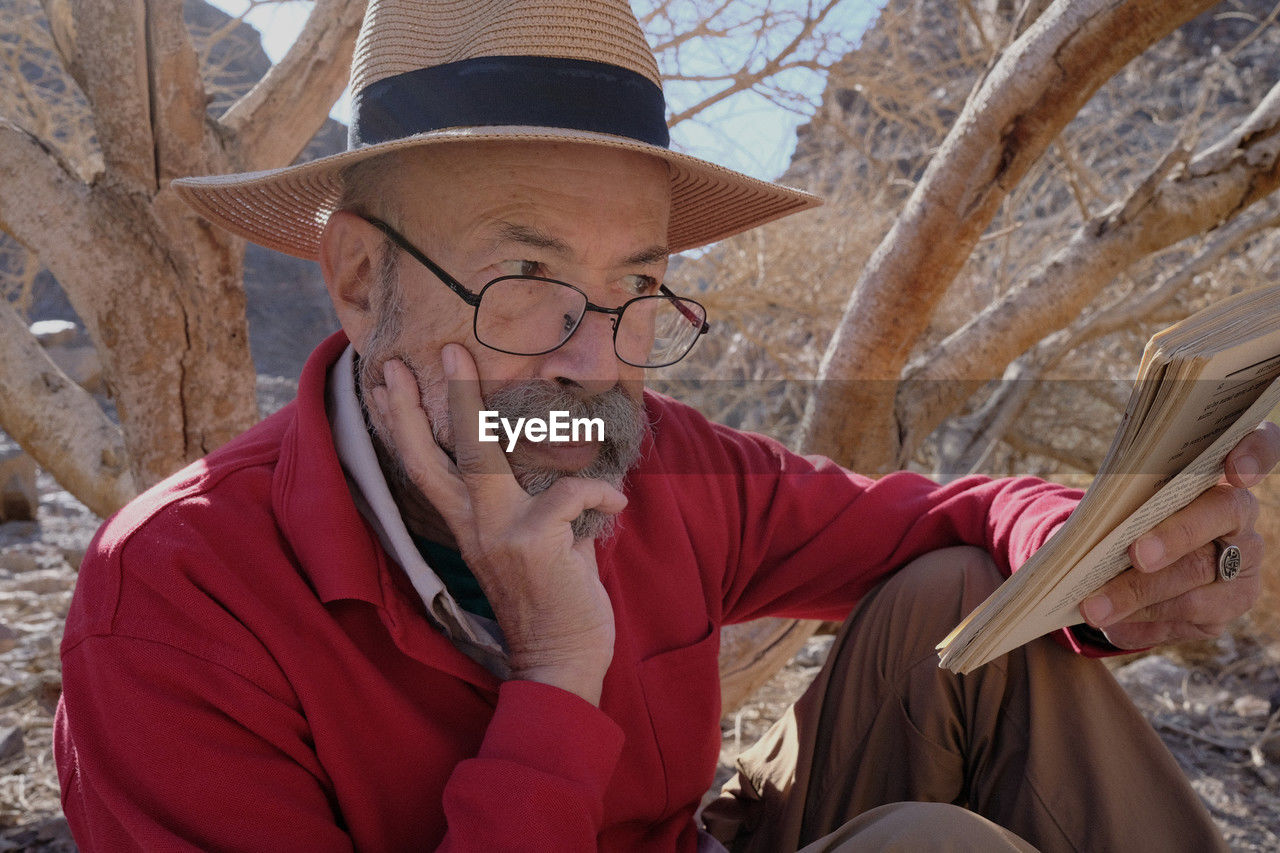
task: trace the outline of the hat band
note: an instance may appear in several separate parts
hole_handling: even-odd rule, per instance
[[[662,90],[645,76],[621,67],[592,61],[542,56],[480,57],[407,72],[376,81],[356,94],[348,148],[382,143],[430,131],[461,127],[514,126],[550,127],[617,135],[664,148],[670,144]]]

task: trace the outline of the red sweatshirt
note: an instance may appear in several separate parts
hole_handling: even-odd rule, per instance
[[[767,438],[731,431],[658,394],[646,398],[655,429],[625,487],[630,500],[615,538],[597,545],[598,566],[616,615],[616,649],[599,708],[556,688],[526,681],[499,682],[431,627],[420,599],[355,507],[335,453],[324,403],[326,372],[347,343],[339,334],[318,347],[302,377],[297,401],[223,448],[149,491],[105,523],[82,567],[63,642],[63,695],[57,718],[55,748],[66,814],[83,851],[165,850],[388,851],[432,849],[695,850],[694,810],[711,783],[720,744],[717,657],[720,626],[771,614],[838,620],[883,576],[926,551],[963,542],[988,548],[1006,571],[1024,561],[1069,513],[1079,494],[1037,481],[969,478],[942,487],[910,473],[870,481],[824,460],[799,457]]]

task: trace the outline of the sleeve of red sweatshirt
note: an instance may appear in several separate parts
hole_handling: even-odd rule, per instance
[[[581,851],[594,850],[603,819],[603,797],[624,745],[622,730],[594,706],[569,691],[530,681],[507,681],[500,687],[498,707],[477,757],[458,763],[445,792],[444,805],[449,827],[466,827],[465,834],[450,832],[441,849],[487,851],[510,849]]]
[[[726,621],[746,621],[767,614],[840,621],[865,593],[898,568],[929,551],[955,545],[971,545],[988,551],[1004,575],[1011,575],[1066,522],[1083,492],[1030,477],[995,479],[972,475],[942,485],[914,472],[898,472],[876,479],[853,473],[825,458],[795,455],[769,437],[734,432],[711,424],[725,458],[719,463],[748,473],[737,481],[727,512],[741,521],[742,537],[729,559],[739,570],[726,572]],[[1055,634],[1055,640],[1089,657],[1121,652],[1077,637],[1069,629]]]

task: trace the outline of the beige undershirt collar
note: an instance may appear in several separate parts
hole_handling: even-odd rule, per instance
[[[354,349],[349,346],[329,372],[326,389],[326,406],[336,450],[354,500],[361,513],[371,524],[384,548],[401,566],[425,604],[432,620],[460,650],[503,680],[510,674],[497,622],[462,610],[413,543],[379,465],[356,391]]]

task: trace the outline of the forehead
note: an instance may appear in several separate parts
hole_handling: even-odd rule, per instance
[[[530,142],[447,146],[415,152],[404,156],[392,188],[405,221],[440,239],[457,239],[501,230],[511,225],[532,226],[565,240],[665,244],[670,207],[670,176],[666,162],[642,153],[586,145]]]

